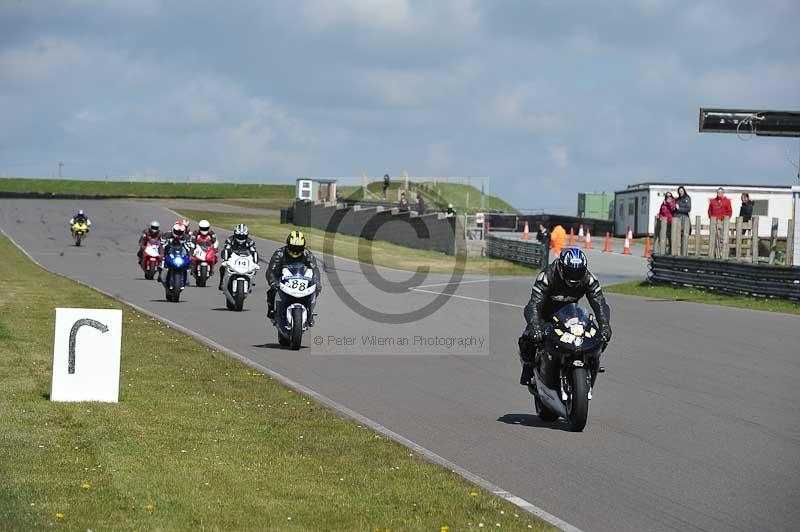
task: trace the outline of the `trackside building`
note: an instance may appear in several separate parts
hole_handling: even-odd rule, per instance
[[[650,182],[630,185],[627,189],[615,192],[614,211],[614,236],[623,236],[629,227],[636,236],[653,235],[655,230],[655,220],[667,191],[677,197],[677,187],[683,185],[692,200],[691,220],[694,225],[696,215],[701,217],[702,224],[708,224],[707,209],[719,186],[724,187],[726,196],[731,200],[734,219],[738,215],[741,204],[740,194],[747,192],[754,203],[753,215],[770,219],[774,217],[779,219],[778,237],[787,237],[788,221],[794,217],[793,192],[791,186],[758,186],[713,184],[657,183]],[[759,228],[759,236],[768,237],[770,233],[770,223],[760,223]]]

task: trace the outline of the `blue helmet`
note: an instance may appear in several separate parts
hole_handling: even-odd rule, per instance
[[[577,286],[584,277],[588,268],[588,260],[584,252],[575,247],[566,247],[561,252],[558,260],[557,269],[563,281],[569,286]]]

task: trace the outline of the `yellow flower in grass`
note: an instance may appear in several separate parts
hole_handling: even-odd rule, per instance
[[[90,489],[91,485],[88,483],[85,482],[81,484],[81,488],[85,490],[86,490]]]
[[[57,512],[55,515],[56,520],[60,520],[64,518],[64,514],[60,512]]]
[[[144,506],[145,510],[152,513],[154,510],[154,505],[150,503],[149,503]]]
[[[479,496],[478,495],[478,491],[474,489],[470,492],[470,496],[475,497]]]

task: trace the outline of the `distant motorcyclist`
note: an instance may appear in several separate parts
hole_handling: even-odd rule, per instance
[[[255,242],[249,238],[249,230],[246,224],[239,224],[234,227],[233,235],[227,238],[223,246],[221,254],[222,262],[227,261],[234,252],[240,254],[245,253],[249,253],[254,262],[258,264],[258,254]],[[219,284],[218,289],[222,291],[225,271],[225,266],[220,266]]]
[[[193,247],[192,243],[185,240],[186,229],[184,225],[177,223],[173,225],[171,234],[163,241],[160,249],[161,259],[158,269],[158,275],[157,279],[159,283],[163,282],[161,275],[167,256],[173,253],[191,256]]]
[[[163,237],[160,228],[160,224],[156,219],[150,222],[149,226],[142,231],[139,240],[139,248],[137,252],[137,263],[141,262],[145,246],[149,243],[155,243],[160,246]]]
[[[184,233],[183,240],[189,242],[192,238],[193,234],[191,230],[191,225],[189,221],[185,219],[177,219],[173,225],[182,225],[184,228]]]
[[[523,366],[519,384],[527,385],[533,376],[536,352],[544,339],[546,321],[561,308],[569,304],[576,303],[585,295],[594,312],[604,343],[611,339],[611,329],[609,324],[610,310],[605,300],[599,281],[588,270],[588,258],[579,248],[567,247],[562,250],[558,258],[554,261],[537,276],[533,286],[530,300],[523,311],[527,325],[526,330],[519,339],[520,357]]]
[[[300,262],[312,270],[314,280],[316,284],[316,290],[315,295],[310,304],[308,322],[309,326],[314,326],[313,309],[316,302],[316,298],[322,290],[320,274],[314,254],[306,248],[305,236],[302,231],[293,230],[287,237],[285,246],[276,250],[270,259],[266,274],[266,278],[268,286],[267,295],[267,317],[272,320],[275,314],[275,298],[284,267],[290,264]]]
[[[87,226],[87,233],[91,228],[91,221],[88,216],[83,209],[79,209],[72,217],[69,221],[70,230],[74,224],[79,223],[85,223]]]
[[[201,220],[198,224],[198,230],[189,238],[195,247],[201,246],[211,246],[215,250],[219,249],[219,245],[216,233],[212,230],[208,220]],[[209,262],[209,274],[213,276],[213,270],[214,262]],[[197,263],[193,261],[193,274],[194,272],[196,275]]]

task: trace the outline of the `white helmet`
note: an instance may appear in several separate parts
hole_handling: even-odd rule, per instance
[[[210,229],[210,225],[209,221],[204,219],[205,220],[201,220],[198,224],[198,232],[202,235],[207,235]]]

